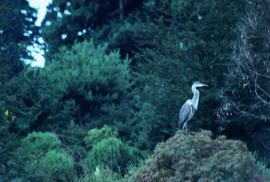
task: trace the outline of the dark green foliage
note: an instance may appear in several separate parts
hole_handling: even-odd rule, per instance
[[[85,158],[86,156],[87,151],[85,147],[84,142],[83,140],[87,132],[87,130],[81,126],[77,124],[76,125],[74,121],[71,121],[67,128],[68,129],[64,129],[60,132],[59,136],[63,144],[68,150],[71,154],[72,153],[73,158],[79,163],[80,161],[81,160]],[[79,164],[76,163],[77,164],[80,169]]]
[[[71,154],[74,160],[74,164],[73,173],[75,173],[80,176],[83,172],[83,166],[81,163],[85,158],[87,155],[87,150],[85,147],[84,142],[84,138],[87,133],[87,131],[84,127],[84,126],[76,124],[74,121],[71,121],[67,128],[66,129],[62,129],[59,134],[59,138],[61,139],[62,145],[66,148],[64,149],[70,153],[68,154]]]
[[[92,41],[88,42],[87,41],[73,45],[72,49],[62,48],[59,54],[51,61],[41,73],[43,77],[48,79],[53,91],[51,95],[59,101],[53,104],[53,110],[51,109],[48,117],[46,118],[48,123],[60,125],[65,124],[65,122],[73,120],[77,123],[85,124],[87,123],[90,128],[103,125],[114,121],[113,112],[112,108],[119,107],[125,98],[127,91],[131,86],[129,70],[129,64],[130,60],[128,58],[121,60],[117,51],[106,54],[106,45],[95,47]]]
[[[114,21],[107,25],[107,24],[102,26],[102,27],[97,28],[96,31],[92,32],[91,36],[94,38],[96,44],[103,44],[105,41],[108,45],[108,48],[112,50],[117,49],[119,49],[122,58],[126,57],[126,55],[133,57],[133,54],[136,49],[136,44],[134,40],[132,40],[132,32],[136,30],[137,26],[137,22],[132,19],[134,15],[133,16],[129,16],[125,21],[117,22],[119,21]]]
[[[89,168],[93,170],[97,167],[107,167],[115,172],[118,172],[123,175],[127,172],[127,167],[131,165],[137,165],[139,161],[143,159],[144,156],[142,152],[136,149],[125,144],[119,139],[114,137],[110,137],[102,140],[93,146],[92,150],[89,153],[87,159]]]
[[[221,136],[216,139],[211,139],[212,135],[210,131],[203,130],[193,135],[185,135],[183,131],[178,131],[175,136],[169,139],[164,143],[158,144],[152,156],[148,159],[146,163],[134,176],[129,179],[129,182],[162,182],[169,181],[173,182],[188,181],[211,181],[216,182],[220,181],[229,182],[245,182],[249,181],[251,182],[256,181],[255,176],[256,172],[255,168],[255,164],[252,157],[243,143],[239,141],[227,140],[225,136]]]
[[[120,59],[119,51],[113,51],[106,53],[107,49],[106,45],[95,46],[93,41],[87,42],[87,41],[75,44],[71,49],[66,48],[62,48],[60,52],[52,59],[40,73],[39,79],[43,80],[47,80],[47,87],[42,93],[50,98],[49,102],[44,102],[43,112],[39,116],[40,120],[36,122],[35,126],[42,128],[42,123],[46,123],[47,127],[61,128],[66,127],[71,120],[80,125],[85,125],[86,129],[101,127],[105,124],[111,125],[118,130],[120,137],[129,140],[135,141],[134,146],[138,143],[138,136],[144,135],[141,129],[143,126],[140,122],[145,120],[142,115],[149,111],[140,111],[136,100],[131,89],[133,84],[131,78],[129,66],[130,58]]]
[[[10,130],[19,133],[25,133],[35,130],[52,130],[56,132],[60,128],[66,128],[71,121],[82,124],[88,124],[88,128],[102,126],[106,123],[111,123],[120,119],[127,119],[118,117],[120,108],[122,104],[130,101],[123,102],[128,99],[127,92],[131,85],[131,79],[129,71],[129,64],[130,60],[128,58],[121,60],[118,51],[107,53],[106,45],[95,47],[92,41],[75,44],[71,50],[64,48],[61,51],[54,59],[47,63],[46,67],[42,70],[26,69],[20,76],[7,83],[4,89],[5,93],[4,99],[7,109],[15,115],[16,119],[11,123]]]
[[[270,81],[269,62],[270,49],[269,44],[270,40],[269,31],[270,22],[268,22],[269,10],[270,6],[269,2],[262,0],[257,1],[248,1],[249,5],[247,11],[247,15],[239,22],[237,31],[238,37],[235,42],[235,48],[234,53],[231,58],[232,62],[230,69],[230,73],[227,77],[226,88],[223,95],[223,99],[224,103],[219,110],[220,122],[225,129],[224,133],[226,133],[231,137],[240,138],[244,141],[246,141],[249,148],[254,151],[257,151],[260,158],[264,158],[269,156],[269,149],[270,143],[268,139],[270,135],[269,131],[270,125],[270,113],[269,97],[270,89],[269,85]]]
[[[190,125],[194,128],[203,127],[205,128],[216,129],[217,126],[215,122],[216,118],[216,106],[220,105],[220,101],[217,97],[222,87],[232,51],[232,42],[235,37],[234,29],[239,18],[243,13],[244,1],[240,0],[227,1],[219,0],[214,2],[210,0],[197,1],[191,0],[175,0],[171,1],[159,1],[155,7],[150,8],[148,15],[140,19],[138,27],[134,33],[133,38],[137,43],[138,51],[136,51],[134,59],[136,63],[138,94],[141,102],[148,105],[151,110],[149,117],[153,120],[146,123],[145,132],[149,137],[148,139],[154,143],[168,138],[173,132],[177,126],[178,114],[180,108],[186,99],[192,97],[190,89],[191,84],[197,80],[208,84],[210,86],[201,92],[199,108],[194,117],[197,118],[196,123],[192,121]]]
[[[53,109],[51,103],[55,103],[55,98],[50,96],[48,92],[47,85],[48,81],[38,77],[39,69],[35,70],[27,66],[18,76],[13,78],[8,82],[6,82],[4,87],[2,91],[4,92],[3,100],[5,103],[5,107],[4,109],[8,110],[10,114],[9,131],[12,132],[26,135],[28,133],[36,129],[40,130],[41,128],[44,129],[44,125],[36,122],[41,119],[42,115],[47,112],[48,109]],[[47,128],[51,127],[47,124]]]
[[[20,117],[14,107],[16,105],[20,109],[21,103],[19,97],[21,89],[15,88],[17,84],[23,84],[21,81],[23,75],[19,73],[24,70],[24,65],[21,60],[31,58],[27,49],[35,40],[35,39],[38,34],[38,30],[34,23],[36,19],[35,10],[29,6],[28,1],[24,0],[16,0],[12,1],[6,0],[1,0],[0,3],[0,71],[0,121],[0,156],[1,170],[5,172],[0,174],[0,181],[3,181],[2,175],[7,176],[8,170],[9,170],[7,162],[12,157],[11,153],[19,146],[19,137],[18,132],[11,129]],[[25,123],[21,119],[21,123]]]
[[[250,14],[239,24],[240,36],[235,31],[236,23],[241,19],[246,7],[246,0],[221,1],[203,0],[204,1],[186,0],[133,1],[129,0],[108,1],[84,0],[53,0],[43,25],[43,33],[46,43],[46,66],[42,69],[27,67],[23,70],[21,65],[16,65],[18,60],[29,57],[25,48],[32,42],[37,34],[34,24],[35,16],[26,1],[12,2],[4,0],[0,5],[0,11],[5,13],[0,18],[0,53],[1,57],[0,70],[0,181],[81,182],[120,182],[127,181],[127,176],[133,173],[147,155],[139,149],[152,149],[156,144],[169,138],[176,129],[179,109],[185,100],[191,97],[190,85],[196,80],[207,83],[210,87],[201,90],[199,108],[189,126],[193,130],[200,128],[210,128],[218,135],[221,131],[231,137],[243,138],[251,149],[259,149],[259,154],[269,155],[268,129],[268,117],[268,92],[263,92],[261,88],[268,91],[268,52],[269,24],[268,1],[262,0],[249,2]],[[269,172],[264,164],[258,162],[259,172],[255,171],[255,165],[242,142],[227,140],[222,136],[214,140],[209,132],[204,131],[188,136],[179,131],[176,136],[157,146],[155,151],[146,164],[129,181],[259,181],[260,174],[267,176]],[[241,103],[239,112],[231,112],[219,107],[221,99],[226,107],[229,99],[233,103]],[[223,86],[233,50],[235,63],[227,81],[227,85]],[[265,79],[257,79],[259,97],[254,98],[254,81],[257,76]],[[241,111],[253,111],[258,115],[250,117]],[[31,30],[28,35],[21,30],[23,26],[25,31]],[[256,69],[250,71],[250,64]],[[266,103],[258,103],[262,98]]]
[[[69,47],[75,43],[75,42],[79,42],[87,39],[92,32],[96,31],[97,28],[107,24],[113,21],[123,21],[126,16],[131,13],[135,9],[142,4],[143,0],[134,1],[130,0],[109,1],[105,0],[100,1],[94,0],[73,0],[69,1],[65,0],[54,0],[50,6],[49,5],[49,10],[43,23],[43,36],[48,45],[49,50],[51,54],[52,54],[58,51],[59,47],[65,46]],[[67,37],[62,37],[64,35]]]
[[[0,23],[0,55],[1,59],[0,64],[0,81],[1,83],[5,82],[13,76],[18,74],[23,68],[23,63],[20,61],[25,58],[31,58],[28,53],[27,46],[32,45],[34,39],[38,34],[38,28],[34,25],[36,18],[36,10],[30,7],[27,0],[16,0],[12,1],[6,0],[0,0]]]
[[[20,144],[19,136],[17,133],[11,132],[9,131],[10,123],[11,123],[10,119],[13,119],[7,115],[6,116],[7,110],[4,110],[5,106],[1,103],[0,108],[1,106],[0,117],[1,115],[0,124],[0,164],[1,162],[0,171],[0,181],[2,181],[7,180],[9,175],[8,176],[10,164],[7,162],[14,157],[12,154],[12,152],[14,152]]]
[[[93,146],[94,145],[101,141],[101,140],[112,137],[118,137],[118,135],[117,131],[113,130],[113,129],[106,125],[105,125],[100,129],[95,128],[90,130],[89,130],[87,134],[84,139],[85,145],[88,149],[91,149]]]

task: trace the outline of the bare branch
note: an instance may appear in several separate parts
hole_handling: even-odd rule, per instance
[[[266,100],[265,100],[258,94],[257,89],[259,86],[257,84],[257,77],[256,75],[254,82],[255,80],[254,85],[254,91],[256,95],[259,99],[260,101],[267,105],[270,105]]]

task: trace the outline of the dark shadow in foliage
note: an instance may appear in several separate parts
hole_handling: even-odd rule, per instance
[[[60,138],[65,149],[70,154],[71,154],[74,160],[74,171],[76,170],[78,176],[82,175],[83,171],[83,166],[81,165],[81,161],[86,158],[87,152],[84,142],[84,138],[87,133],[87,131],[84,127],[77,124],[73,121],[72,120],[66,129],[62,129],[59,134],[59,138]]]

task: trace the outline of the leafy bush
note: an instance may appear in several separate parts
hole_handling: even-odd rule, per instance
[[[87,135],[84,139],[85,144],[87,148],[91,149],[93,145],[97,144],[97,143],[106,138],[113,137],[117,137],[118,135],[117,131],[113,130],[113,129],[106,125],[105,125],[100,129],[95,128],[88,131]]]
[[[88,163],[88,167],[93,170],[97,167],[101,166],[102,167],[108,168],[115,172],[117,172],[121,174],[125,174],[127,171],[127,167],[133,164],[134,165],[138,164],[138,162],[144,158],[144,156],[142,152],[126,145],[119,139],[114,137],[110,137],[110,138],[103,139],[103,140],[93,146],[92,150],[88,153],[87,159]]]
[[[65,182],[72,181],[75,175],[74,164],[73,158],[63,150],[50,150],[39,159],[25,166],[25,171],[27,174],[27,178],[32,181],[48,182],[57,181]]]
[[[73,158],[68,154],[61,148],[61,142],[55,134],[47,132],[44,133],[40,132],[34,132],[29,134],[21,140],[21,144],[16,153],[14,153],[14,159],[8,162],[14,167],[13,175],[17,177],[19,176],[26,180],[47,182],[56,180],[61,181],[66,181],[70,180],[74,171],[74,165]]]
[[[243,143],[239,141],[227,140],[225,136],[221,136],[215,139],[211,139],[212,135],[210,131],[203,130],[193,135],[185,135],[183,131],[178,131],[175,136],[169,139],[164,143],[158,144],[152,156],[147,161],[143,167],[133,176],[129,180],[129,182],[161,182],[170,181],[174,182],[179,181],[211,181],[216,182],[220,181],[233,182],[235,181],[240,182],[255,181],[254,176],[256,173],[255,164],[252,157]]]
[[[18,150],[18,151],[21,155],[19,156],[23,156],[30,159],[37,158],[38,156],[43,154],[49,151],[50,150],[57,149],[61,148],[60,147],[61,142],[55,134],[47,132],[44,133],[40,132],[34,132],[29,134],[24,138],[22,139],[21,146]]]

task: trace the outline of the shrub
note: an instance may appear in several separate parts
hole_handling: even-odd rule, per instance
[[[147,161],[143,167],[133,176],[129,180],[129,182],[162,182],[169,181],[173,182],[184,181],[200,181],[198,182],[209,181],[215,182],[219,181],[234,182],[234,181],[241,182],[254,181],[255,167],[252,157],[243,143],[239,141],[227,140],[225,136],[221,136],[216,139],[211,139],[211,132],[204,130],[193,135],[185,135],[183,131],[178,131],[175,136],[169,139],[164,143],[158,144],[153,154]]]
[[[127,172],[127,168],[128,166],[133,164],[134,165],[138,164],[138,162],[144,158],[143,152],[142,152],[131,147],[125,144],[119,139],[114,137],[110,137],[110,138],[103,139],[103,140],[93,146],[92,150],[88,153],[87,161],[88,163],[88,167],[93,170],[97,167],[101,166],[102,167],[108,168],[115,172],[120,172],[118,173],[124,174]]]
[[[56,150],[60,149],[60,145],[61,143],[57,136],[55,134],[47,132],[44,133],[40,132],[35,132],[28,134],[26,137],[22,138],[19,144],[17,149],[12,153],[12,156],[8,162],[8,165],[10,169],[9,173],[11,173],[9,175],[13,177],[18,177],[18,176],[27,178],[28,174],[26,169],[30,166],[34,164],[37,164],[38,160],[49,151],[52,150],[56,149]]]
[[[44,133],[40,132],[34,132],[29,134],[24,138],[22,140],[21,146],[18,150],[22,157],[23,156],[29,159],[37,158],[38,156],[43,154],[49,151],[50,150],[57,149],[61,148],[60,147],[61,142],[55,134],[47,132]]]
[[[88,131],[87,135],[84,139],[85,144],[87,148],[92,148],[93,145],[96,144],[102,140],[106,138],[112,137],[116,137],[118,136],[117,131],[113,130],[113,129],[106,125],[105,125],[100,129],[95,128]]]
[[[64,151],[61,147],[61,142],[55,134],[47,132],[44,133],[40,132],[34,132],[29,134],[21,140],[21,144],[14,156],[14,159],[9,162],[16,170],[13,175],[17,177],[19,176],[26,180],[35,181],[45,182],[54,181],[69,181],[74,173],[73,166],[74,168],[74,162],[72,157]]]
[[[30,164],[25,166],[25,170],[27,174],[27,178],[33,181],[47,182],[58,181],[63,182],[72,181],[73,178],[75,174],[73,158],[63,150],[50,150],[43,156],[41,158]]]

